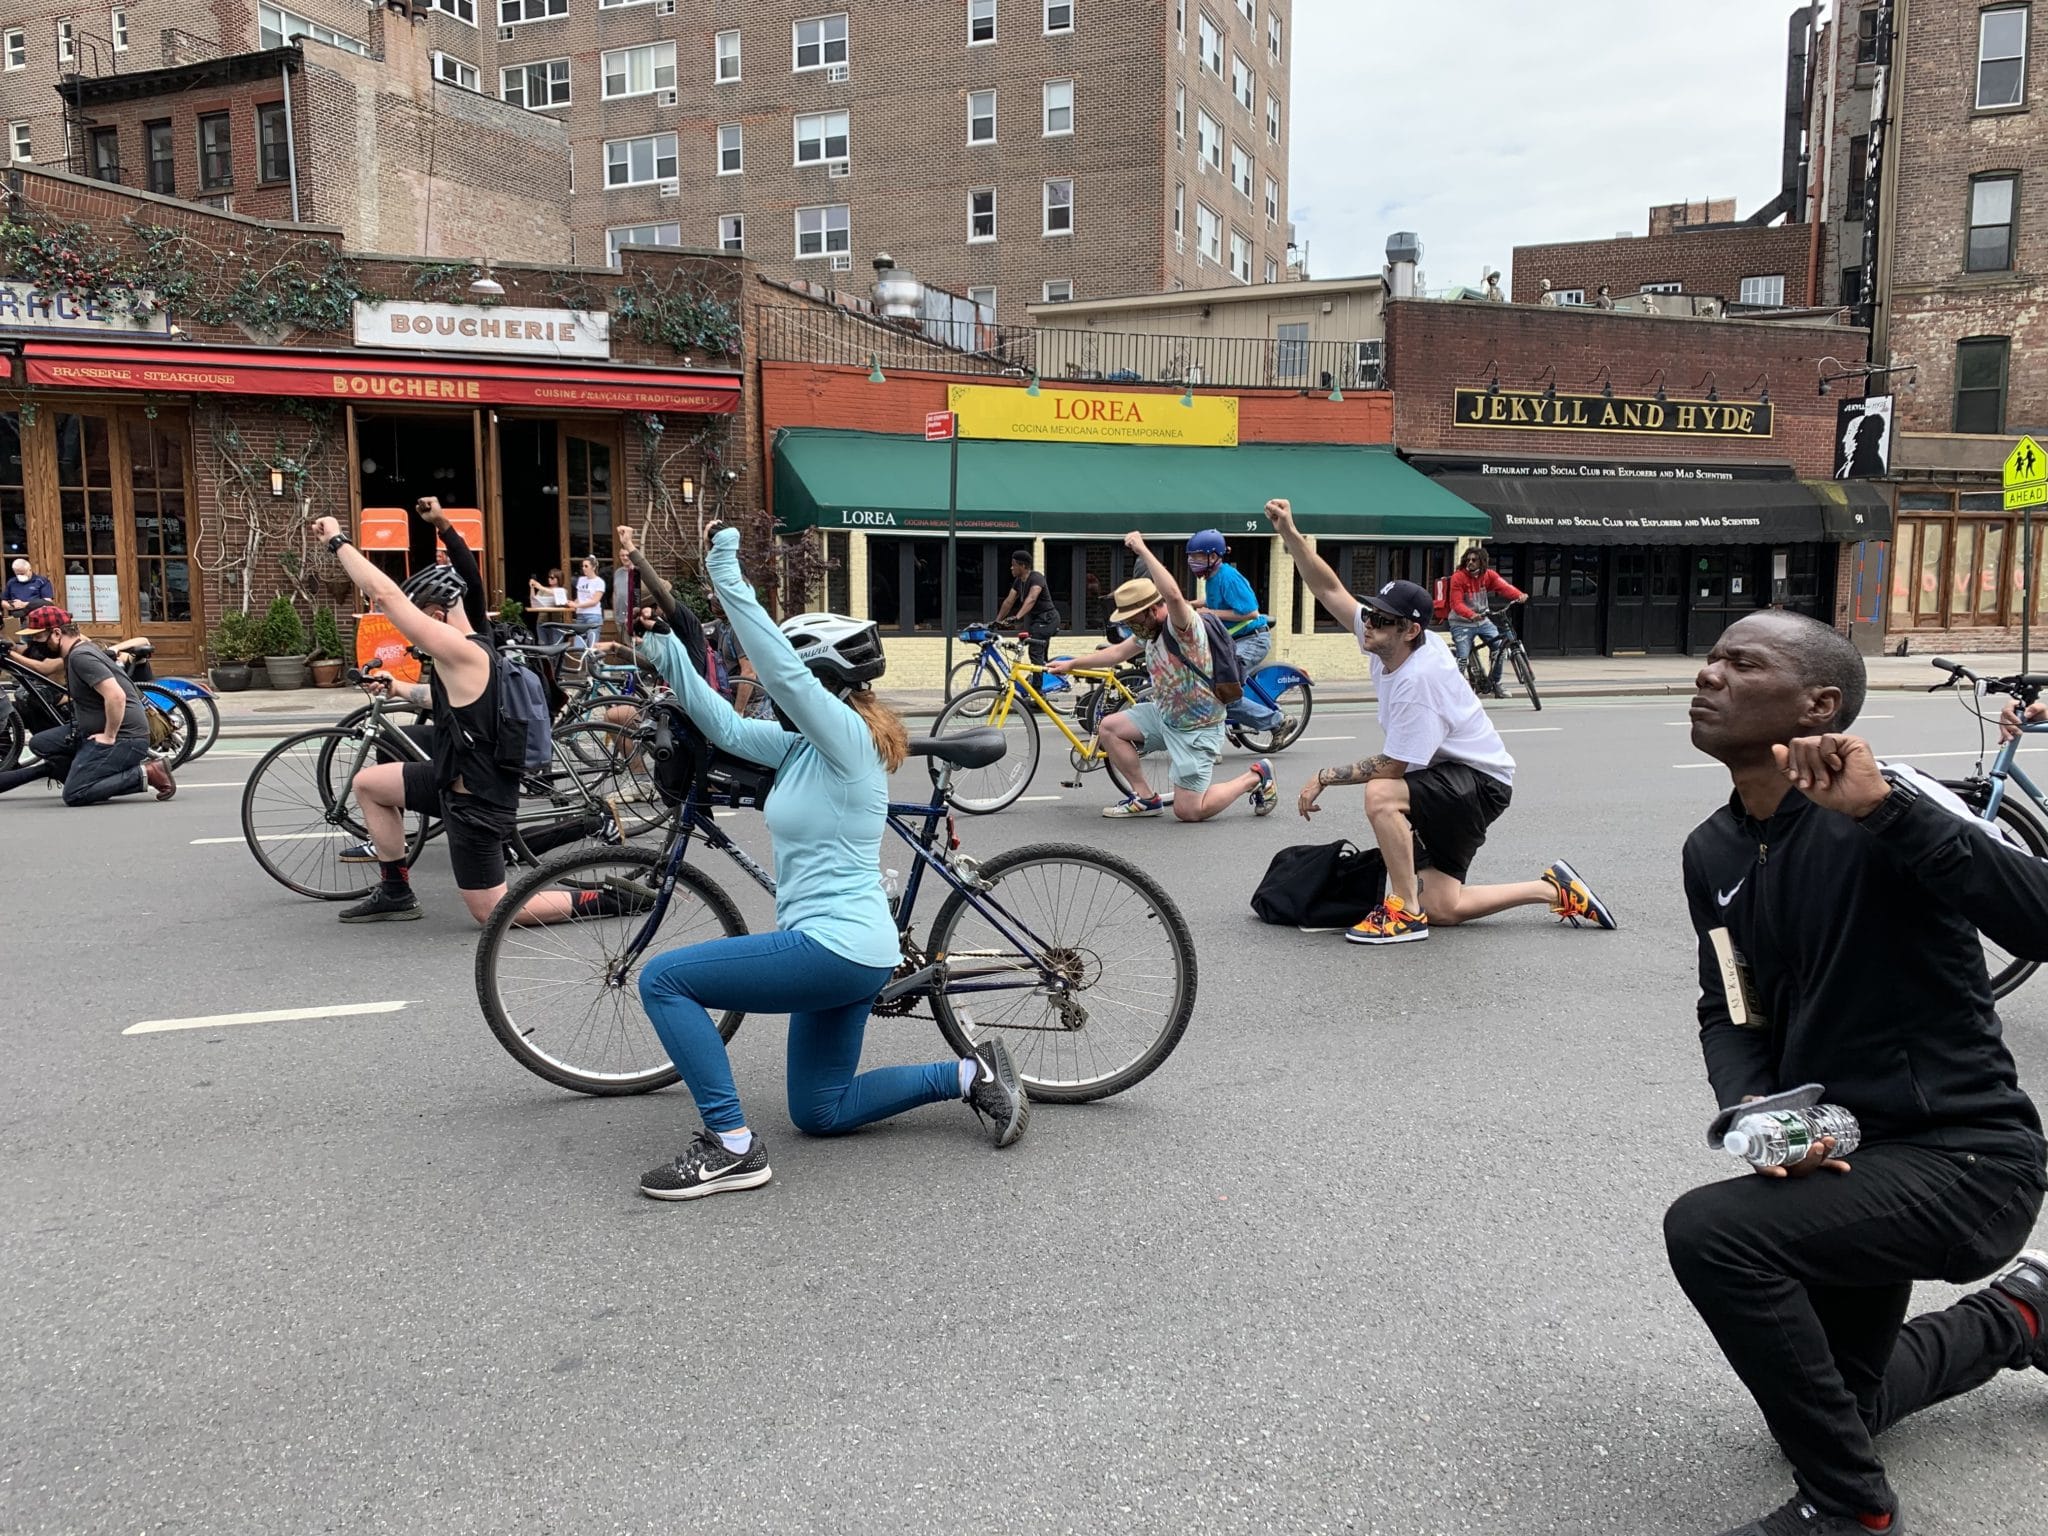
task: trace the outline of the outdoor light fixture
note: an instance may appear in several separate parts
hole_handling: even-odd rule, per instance
[[[871,384],[883,384],[887,382],[886,377],[879,362],[878,354],[871,353],[871,365],[868,380]]]
[[[1761,391],[1759,395],[1759,404],[1770,405],[1770,396],[1768,374],[1763,374],[1756,380],[1752,381],[1750,388],[1755,389],[1761,386]]]
[[[1553,365],[1547,367],[1536,376],[1536,380],[1546,380],[1543,398],[1547,401],[1552,401],[1556,398],[1555,369]]]
[[[1664,386],[1666,370],[1660,368],[1654,376],[1655,387],[1654,398],[1657,403],[1662,404],[1667,402],[1667,396]]]
[[[696,488],[694,480],[686,474],[681,481],[680,492],[684,507],[694,506],[696,498]]]
[[[1344,396],[1340,384],[1334,384],[1327,398],[1330,403],[1337,404],[1344,404]]]
[[[1485,370],[1489,375],[1487,386],[1487,392],[1489,396],[1497,396],[1500,390],[1497,360],[1489,360]]]
[[[1035,398],[1041,395],[1039,374],[1034,367],[1029,382],[1025,392],[1027,396]]]
[[[284,493],[285,479],[283,469],[274,466],[270,471],[270,478],[271,494],[275,497],[282,497]]]
[[[469,292],[475,295],[489,297],[503,297],[506,289],[491,276],[488,264],[476,270],[473,280],[469,286]]]
[[[1703,386],[1707,389],[1706,399],[1711,403],[1719,403],[1719,397],[1715,372],[1708,371],[1694,387],[1696,391]]]
[[[1603,398],[1612,400],[1614,393],[1611,378],[1611,367],[1604,364],[1602,370],[1588,383],[1599,382],[1602,386],[1602,391]]]
[[[1192,383],[1185,386],[1183,395],[1179,403],[1186,408],[1192,408],[1194,404],[1194,399],[1192,391]]]
[[[1833,356],[1820,358],[1817,365],[1819,372],[1817,395],[1826,396],[1830,393],[1829,386],[1834,382],[1859,378],[1867,382],[1874,378],[1883,378],[1899,371],[1917,375],[1917,364],[1903,364],[1887,366],[1855,364],[1844,364]],[[1834,365],[1835,372],[1828,372],[1828,364]],[[1914,387],[1914,381],[1909,381],[1909,388]]]

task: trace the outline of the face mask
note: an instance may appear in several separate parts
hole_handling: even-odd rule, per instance
[[[36,639],[24,641],[23,646],[24,654],[33,660],[44,661],[54,659],[57,653],[54,647],[46,640]]]
[[[1133,635],[1144,640],[1149,641],[1157,637],[1160,632],[1160,626],[1147,617],[1132,617],[1127,626]]]

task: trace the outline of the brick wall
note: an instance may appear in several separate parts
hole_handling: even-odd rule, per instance
[[[1808,277],[1812,231],[1805,225],[1697,230],[1677,234],[1515,247],[1512,271],[1512,297],[1516,303],[1536,303],[1544,278],[1557,290],[1582,289],[1589,303],[1603,283],[1618,297],[1634,294],[1647,284],[1679,282],[1684,293],[1719,296],[1735,302],[1744,277],[1783,275],[1786,306],[1803,307],[1812,302]]]

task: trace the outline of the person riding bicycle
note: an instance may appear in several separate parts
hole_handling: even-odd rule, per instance
[[[1007,1048],[997,1037],[960,1060],[857,1071],[865,1027],[875,999],[904,955],[879,871],[890,775],[908,755],[903,722],[872,690],[887,665],[875,624],[831,614],[805,614],[777,627],[740,571],[738,529],[715,523],[707,533],[706,571],[783,723],[744,719],[709,685],[675,634],[643,638],[692,722],[712,746],[777,771],[764,811],[777,865],[776,928],[771,932],[714,940],[667,952],[647,964],[638,981],[642,1003],[697,1106],[704,1127],[680,1155],[646,1172],[639,1189],[652,1199],[681,1200],[758,1187],[772,1177],[764,1143],[742,1110],[726,1048],[707,1009],[788,1012],[787,1098],[792,1121],[806,1135],[837,1135],[925,1104],[961,1099],[990,1122],[997,1147],[1011,1145],[1025,1130],[1031,1108]]]
[[[1272,642],[1271,618],[1260,611],[1258,599],[1249,581],[1228,561],[1229,548],[1221,531],[1211,529],[1198,532],[1187,542],[1186,555],[1190,570],[1203,584],[1203,599],[1194,604],[1195,610],[1212,612],[1227,625],[1246,680],[1250,678],[1269,652]],[[1292,722],[1278,708],[1262,702],[1248,691],[1227,709],[1227,723],[1263,732],[1278,732],[1290,729]]]
[[[1323,609],[1351,629],[1369,661],[1385,743],[1383,752],[1353,764],[1321,769],[1301,791],[1298,808],[1304,819],[1313,819],[1322,789],[1341,784],[1363,784],[1365,810],[1387,870],[1387,893],[1382,903],[1346,935],[1351,942],[1380,946],[1428,939],[1432,920],[1442,926],[1459,926],[1517,906],[1541,905],[1572,926],[1618,927],[1614,917],[1565,860],[1554,861],[1537,880],[1494,886],[1467,886],[1466,876],[1493,823],[1508,808],[1517,767],[1441,639],[1428,632],[1434,604],[1426,589],[1407,581],[1391,581],[1363,600],[1349,593],[1336,573],[1301,537],[1285,499],[1268,501],[1266,514]]]
[[[175,795],[177,787],[167,765],[151,755],[147,710],[136,685],[108,652],[82,635],[70,612],[49,604],[27,611],[21,621],[22,660],[34,671],[62,683],[72,702],[71,721],[33,734],[27,745],[39,761],[0,773],[0,794],[44,778],[61,783],[63,803],[74,808],[152,789],[159,801]]]
[[[1501,642],[1501,630],[1489,615],[1491,597],[1497,595],[1509,603],[1524,601],[1527,596],[1492,569],[1487,551],[1476,545],[1467,550],[1449,581],[1447,606],[1451,634],[1461,668],[1468,659],[1477,639],[1487,640],[1491,657],[1489,685],[1494,698],[1508,697],[1501,681],[1506,655]]]
[[[1247,772],[1219,785],[1212,782],[1225,737],[1225,706],[1215,697],[1209,638],[1202,619],[1140,533],[1133,530],[1124,541],[1148,574],[1120,584],[1113,595],[1112,626],[1127,626],[1127,638],[1082,657],[1052,662],[1049,671],[1063,676],[1075,669],[1112,668],[1143,652],[1152,681],[1152,699],[1103,719],[1097,731],[1109,759],[1131,790],[1127,798],[1101,812],[1108,818],[1155,817],[1166,804],[1152,789],[1140,765],[1141,754],[1163,749],[1168,753],[1172,776],[1174,816],[1184,823],[1210,820],[1242,795],[1248,795],[1256,816],[1269,815],[1278,800],[1272,763],[1263,758],[1252,761]]]
[[[1033,567],[1030,550],[1017,548],[1010,557],[1011,587],[1000,605],[994,620],[995,627],[1014,621],[1027,639],[1027,656],[1034,665],[1043,667],[1047,660],[1051,640],[1063,626],[1062,616],[1052,599],[1045,575]]]

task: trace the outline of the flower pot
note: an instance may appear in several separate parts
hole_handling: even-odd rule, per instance
[[[211,667],[208,674],[211,685],[218,692],[243,691],[249,688],[251,683],[251,672],[249,666],[243,662]]]
[[[302,688],[306,685],[307,657],[303,655],[291,656],[266,656],[264,660],[270,688],[277,690],[289,690]]]
[[[344,668],[344,664],[340,659],[322,658],[310,662],[313,685],[317,688],[331,688],[339,686]]]

